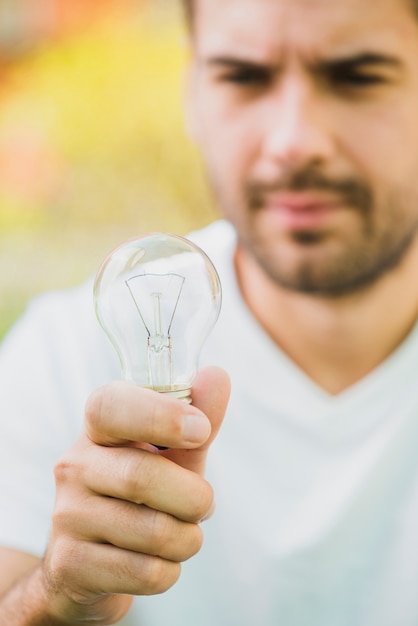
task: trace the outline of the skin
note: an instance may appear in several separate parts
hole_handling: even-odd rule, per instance
[[[172,586],[180,576],[181,563],[199,551],[202,541],[200,521],[208,517],[214,508],[212,488],[203,477],[207,451],[221,424],[229,395],[229,379],[219,368],[207,368],[199,374],[192,391],[193,406],[125,382],[112,383],[96,391],[87,402],[84,432],[68,453],[58,461],[55,472],[57,493],[50,540],[46,554],[42,561],[12,550],[0,549],[3,576],[0,580],[6,593],[0,603],[0,624],[10,626],[52,626],[64,624],[92,623],[102,625],[115,623],[129,610],[134,595],[158,594]],[[161,453],[144,441],[172,448]],[[10,588],[10,572],[19,582]],[[190,415],[198,420],[192,431]],[[6,572],[4,558],[11,569]]]
[[[238,235],[236,269],[244,297],[254,315],[275,341],[316,382],[331,394],[341,392],[380,364],[406,336],[415,321],[418,308],[418,295],[413,269],[417,263],[418,195],[418,125],[415,118],[418,105],[418,22],[410,4],[396,0],[381,0],[365,5],[359,0],[212,0],[196,0],[192,36],[192,65],[190,73],[188,122],[192,135],[199,144],[216,199],[226,217],[235,225]]]
[[[226,216],[235,224],[239,237],[235,262],[242,292],[251,311],[270,335],[312,379],[330,393],[339,393],[376,367],[397,347],[415,323],[418,307],[416,224],[418,215],[415,181],[418,164],[418,111],[417,20],[408,5],[396,0],[249,0],[196,0],[189,91],[188,126],[199,144],[217,198]],[[222,421],[229,392],[228,380],[224,372],[211,368],[201,373],[193,389],[193,406],[186,410],[200,416],[201,433],[191,441],[181,437],[186,409],[182,403],[124,383],[114,383],[95,392],[87,404],[84,434],[56,466],[57,500],[50,543],[41,564],[28,555],[6,551],[14,579],[23,576],[0,601],[0,622],[12,626],[89,623],[112,624],[130,608],[132,594],[160,593],[176,582],[181,562],[198,551],[202,538],[198,522],[212,509],[213,492],[203,477],[205,454]],[[172,448],[159,454],[149,449],[149,441]],[[3,590],[11,584],[3,573]]]

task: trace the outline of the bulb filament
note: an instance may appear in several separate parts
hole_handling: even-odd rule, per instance
[[[173,385],[172,374],[172,355],[171,328],[183,286],[185,277],[175,274],[143,274],[129,278],[126,283],[147,333],[147,374],[149,386],[158,390],[171,390]]]

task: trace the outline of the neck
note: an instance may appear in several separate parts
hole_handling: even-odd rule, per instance
[[[238,248],[236,255],[237,274],[243,296],[254,316],[280,348],[317,384],[331,394],[338,394],[363,378],[385,360],[401,344],[413,327],[418,315],[418,282],[415,274],[418,263],[418,241],[408,253],[401,265],[361,292],[340,298],[326,298],[298,293],[283,289],[269,279],[254,260],[245,250]]]

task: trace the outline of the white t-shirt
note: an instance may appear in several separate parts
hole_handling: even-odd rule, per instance
[[[178,583],[164,595],[136,599],[131,613],[120,623],[126,626],[332,626],[414,626],[418,625],[418,332],[418,326],[392,356],[364,380],[335,397],[321,390],[279,350],[250,315],[241,299],[233,270],[234,232],[227,222],[218,222],[191,236],[213,259],[223,286],[223,306],[220,318],[202,351],[201,364],[219,364],[231,374],[232,394],[224,424],[208,458],[208,477],[215,489],[217,509],[212,519],[204,524],[205,540],[201,553],[183,565],[183,573]],[[44,295],[35,300],[5,340],[0,355],[0,498],[0,544],[42,555],[47,539],[54,498],[53,465],[60,454],[70,447],[82,428],[84,403],[91,389],[120,376],[119,364],[112,346],[95,319],[92,301],[92,286],[91,281],[74,290]]]

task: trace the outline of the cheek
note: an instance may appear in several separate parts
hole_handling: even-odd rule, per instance
[[[417,172],[418,156],[418,129],[417,114],[401,103],[393,101],[392,106],[370,108],[367,114],[347,116],[345,121],[341,127],[345,129],[345,152],[349,154],[350,159],[364,176],[373,184],[384,187],[392,185],[400,185],[410,176]],[[367,141],[362,141],[362,137],[367,137]]]
[[[196,102],[199,121],[198,125],[200,129],[199,134],[204,144],[203,148],[221,146],[228,154],[233,154],[250,151],[254,138],[254,134],[260,125],[260,117],[254,114],[255,107],[245,106],[233,97],[213,88],[202,88]]]
[[[200,134],[199,146],[205,162],[213,176],[225,186],[238,185],[250,175],[256,152],[253,147],[249,133],[234,121],[228,123],[220,117],[215,117],[212,112],[210,122],[204,125],[204,132]]]

